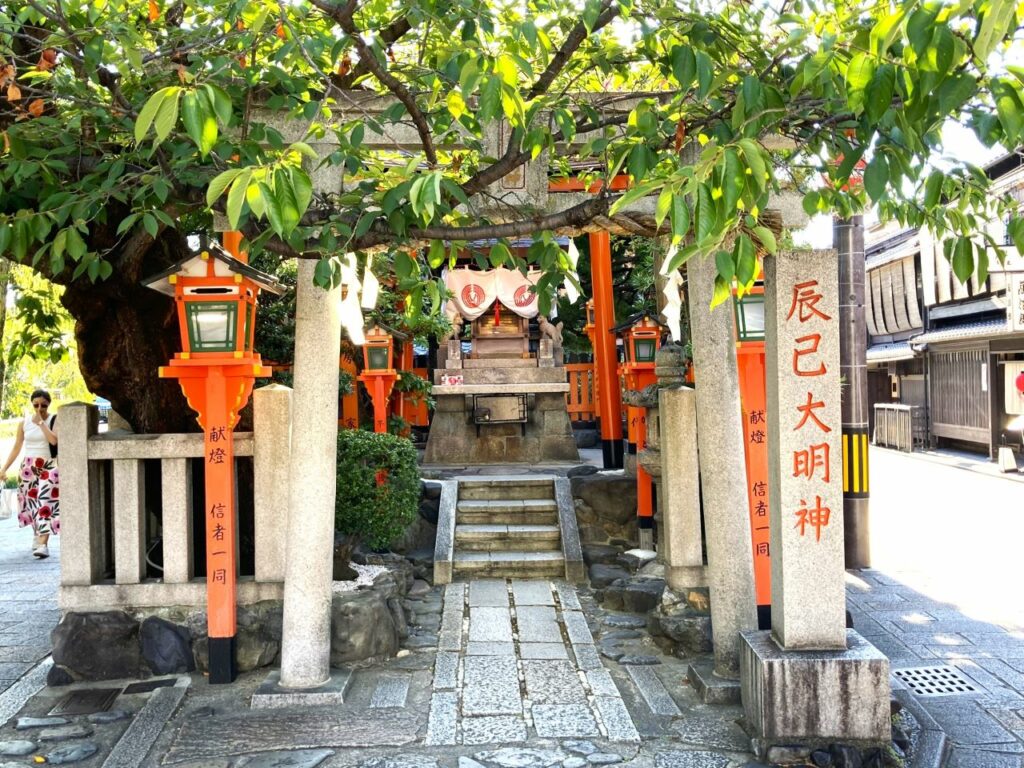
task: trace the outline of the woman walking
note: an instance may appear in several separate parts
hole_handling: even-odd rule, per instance
[[[20,465],[18,498],[19,506],[19,522],[22,527],[32,525],[34,535],[32,554],[40,560],[49,556],[48,541],[51,534],[56,535],[60,532],[59,495],[59,475],[56,463],[57,449],[56,414],[49,414],[50,394],[43,390],[35,390],[30,397],[33,410],[18,426],[15,444],[0,474],[0,479],[6,479],[8,471],[24,447],[24,457]]]

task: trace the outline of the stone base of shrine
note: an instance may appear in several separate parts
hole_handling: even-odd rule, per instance
[[[889,659],[854,630],[847,630],[847,649],[832,651],[788,651],[781,648],[767,631],[742,631],[740,653],[742,701],[748,727],[761,756],[772,746],[784,744],[818,745],[838,742],[863,746],[880,746],[891,742]]]
[[[569,384],[435,386],[433,394],[436,404],[424,458],[424,464],[457,465],[477,465],[511,463],[551,463],[580,461],[566,406],[565,394]],[[523,397],[525,402],[525,421],[494,423],[480,423],[481,402],[495,406],[495,401],[476,398],[497,396]],[[496,406],[492,415],[504,417]]]

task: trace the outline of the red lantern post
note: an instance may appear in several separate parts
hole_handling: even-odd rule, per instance
[[[392,389],[397,378],[397,371],[393,368],[394,348],[394,340],[391,334],[377,326],[375,326],[365,334],[366,342],[364,346],[364,371],[358,378],[365,386],[372,399],[374,408],[374,431],[378,433],[387,432],[388,412],[388,403]]]
[[[261,290],[281,293],[276,278],[249,267],[243,252],[232,254],[218,247],[213,250],[184,261],[145,281],[146,285],[175,298],[183,350],[166,366],[160,368],[160,378],[177,378],[188,403],[198,413],[197,420],[204,432],[204,443],[207,597],[210,683],[232,683],[237,673],[235,658],[236,615],[236,511],[234,491],[233,430],[253,388],[255,378],[269,376],[271,372],[253,348],[257,296]],[[240,239],[226,232],[225,243],[237,250]]]

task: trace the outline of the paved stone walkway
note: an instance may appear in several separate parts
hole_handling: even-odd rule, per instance
[[[50,559],[40,561],[31,556],[32,533],[30,528],[19,528],[16,519],[0,520],[0,695],[9,688],[37,662],[50,653],[50,632],[59,620],[56,602],[56,590],[59,582],[60,558],[59,537],[50,537]]]

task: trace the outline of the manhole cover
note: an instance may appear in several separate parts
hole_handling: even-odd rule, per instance
[[[90,689],[71,692],[60,700],[48,714],[52,715],[87,715],[107,711],[121,692],[121,688],[105,689]]]
[[[905,668],[893,670],[894,674],[901,680],[908,685],[912,692],[919,696],[939,696],[975,693],[979,690],[971,683],[959,674],[957,670],[948,666],[930,666],[926,667]]]
[[[124,689],[124,694],[137,694],[150,692],[159,688],[173,686],[177,683],[176,678],[166,678],[164,679],[150,680],[131,684]]]

